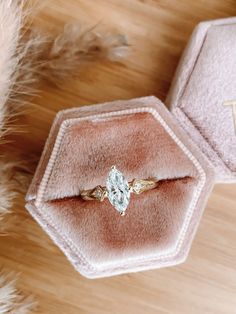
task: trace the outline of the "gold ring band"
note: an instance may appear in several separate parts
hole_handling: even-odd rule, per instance
[[[113,166],[110,171],[108,175],[107,182],[106,186],[99,185],[92,189],[84,190],[80,191],[80,197],[85,200],[92,200],[92,201],[96,200],[101,202],[105,199],[108,198],[110,202],[117,211],[123,216],[129,203],[130,199],[130,194],[132,193],[136,194],[140,194],[146,191],[156,188],[158,184],[158,180],[150,178],[146,179],[135,179],[130,182],[127,181],[122,173],[114,166]]]

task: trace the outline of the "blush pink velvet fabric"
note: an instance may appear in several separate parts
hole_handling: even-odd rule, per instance
[[[48,139],[40,162],[27,196],[27,208],[39,223],[59,246],[78,271],[88,278],[103,277],[123,273],[174,265],[184,261],[187,255],[207,198],[212,188],[214,177],[212,166],[201,152],[188,138],[162,103],[153,96],[126,101],[120,101],[62,111],[57,115]],[[120,217],[107,200],[101,203],[94,201],[83,201],[79,196],[80,190],[92,188],[99,184],[104,185],[108,171],[112,165],[116,165],[128,179],[155,177],[161,180],[157,189],[138,195],[133,195],[125,217]]]
[[[235,125],[236,113],[234,117],[232,106],[224,106],[225,101],[236,100],[236,57],[235,53],[236,49],[236,18],[224,19],[200,23],[196,28],[178,66],[166,103],[170,106],[171,110],[189,136],[205,154],[214,166],[216,175],[216,182],[236,182],[236,132]]]

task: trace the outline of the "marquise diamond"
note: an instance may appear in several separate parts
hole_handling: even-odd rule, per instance
[[[130,193],[129,184],[128,182],[122,173],[114,166],[113,166],[110,171],[106,182],[107,195],[110,202],[120,214],[124,214],[129,204],[130,198]]]

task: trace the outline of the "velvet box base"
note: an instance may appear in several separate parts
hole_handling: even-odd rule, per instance
[[[174,265],[183,262],[186,258],[206,201],[213,185],[214,177],[212,166],[198,148],[190,142],[188,138],[162,103],[153,96],[126,101],[117,101],[110,103],[61,111],[56,118],[48,139],[40,162],[27,196],[27,208],[63,251],[78,271],[89,278],[108,276],[123,273]],[[124,174],[127,179],[155,177],[160,181],[158,188],[132,197],[126,216],[122,217],[115,211],[107,200],[103,202],[82,200],[79,195],[81,189],[89,189],[99,185],[105,185],[107,173],[112,165],[116,165]]]

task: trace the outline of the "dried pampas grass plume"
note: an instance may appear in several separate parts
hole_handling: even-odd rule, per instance
[[[4,221],[2,221],[6,214],[10,213],[12,211],[12,207],[18,195],[24,193],[29,183],[30,178],[29,175],[30,171],[22,162],[18,161],[10,161],[10,157],[5,156],[0,158],[0,176],[1,180],[0,187],[0,232],[4,233],[7,232],[7,226],[5,226]],[[1,221],[3,222],[1,225]]]
[[[27,297],[25,298],[16,287],[16,277],[18,277],[13,274],[7,276],[1,273],[0,276],[0,314],[29,314],[36,307],[36,303],[34,301],[32,297]]]
[[[65,25],[63,32],[54,38],[52,37],[46,44],[46,54],[42,56],[42,72],[44,75],[52,80],[61,81],[76,76],[80,73],[81,68],[89,63],[106,59],[113,61],[118,61],[126,55],[128,48],[126,37],[120,34],[105,34],[103,35],[95,30],[94,28],[90,29],[85,29],[79,25]]]
[[[11,115],[11,111],[8,106],[15,84],[17,80],[16,69],[20,67],[22,56],[17,54],[19,43],[22,20],[22,12],[20,7],[17,2],[10,0],[1,0],[0,3],[0,65],[0,143],[1,143],[5,134],[9,129],[8,121]],[[31,299],[21,296],[15,286],[15,281],[3,275],[0,275],[0,314],[10,313],[21,314],[28,314],[34,306]],[[18,183],[16,184],[21,175],[16,173],[16,164],[12,162],[1,159],[0,164],[0,220],[7,213],[9,212],[16,196],[18,187]]]
[[[0,48],[1,46],[0,55],[0,139],[5,129],[5,125],[7,110],[6,103],[11,93],[12,88],[12,84],[14,84],[14,75],[18,62],[18,58],[15,53],[17,49],[20,34],[21,24],[21,11],[16,3],[12,1],[0,1]]]
[[[59,34],[55,35],[46,35],[33,31],[28,31],[27,35],[22,38],[21,46],[25,47],[21,64],[21,66],[18,71],[18,86],[23,86],[22,83],[32,83],[39,80],[48,80],[58,85],[64,81],[79,76],[82,69],[89,64],[104,60],[109,60],[115,62],[119,61],[127,55],[129,48],[126,37],[121,34],[102,33],[97,31],[96,27],[90,28],[85,28],[78,24],[67,24]]]
[[[8,92],[5,96],[7,107],[14,111],[21,105],[26,102],[27,96],[37,95],[40,88],[38,83],[42,81],[49,81],[59,87],[65,82],[73,78],[80,78],[81,70],[90,64],[107,60],[113,62],[118,62],[126,57],[130,49],[126,36],[117,32],[98,31],[98,25],[91,27],[81,26],[79,23],[75,24],[66,24],[60,32],[56,34],[47,34],[43,33],[38,29],[33,28],[30,21],[30,17],[33,9],[24,8],[23,4],[24,0],[6,0],[3,5],[0,0],[0,15],[1,13],[1,5],[6,11],[11,9],[13,18],[9,19],[9,24],[11,23],[10,31],[4,33],[5,25],[1,25],[0,36],[0,44],[3,44],[6,36],[10,33],[8,38],[9,48],[2,52],[0,54],[4,55],[9,61],[8,72],[8,79],[5,88]],[[0,63],[0,69],[5,63],[4,57]],[[11,50],[11,53],[7,55],[7,50]],[[0,83],[2,82],[0,72]],[[0,88],[0,98],[2,93]]]
[[[8,123],[10,118],[10,111],[7,105],[11,96],[16,79],[16,68],[19,67],[21,57],[16,54],[18,48],[20,35],[22,16],[22,12],[16,1],[5,0],[7,1],[0,1],[0,48],[1,46],[0,55],[0,144],[3,140],[3,137],[9,129]],[[8,213],[11,207],[15,194],[13,187],[14,183],[11,179],[13,168],[12,169],[13,163],[4,161],[1,158],[0,165],[1,178],[0,183],[0,217],[1,219],[3,214]]]

